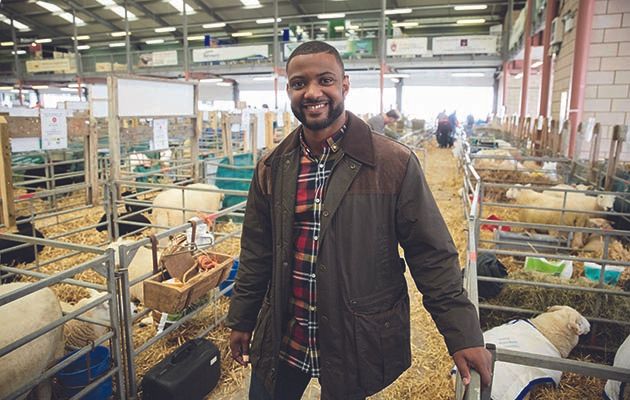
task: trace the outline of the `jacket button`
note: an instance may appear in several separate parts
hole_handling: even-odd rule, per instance
[[[285,165],[289,165],[290,164],[290,160],[288,159],[286,160],[285,161]]]
[[[329,216],[329,212],[326,210],[325,209],[322,213],[322,214],[324,217],[328,217]]]
[[[357,166],[353,163],[350,163],[350,169],[355,169],[356,167]]]
[[[326,271],[326,266],[324,265],[320,265],[320,272],[322,272]]]
[[[385,322],[384,326],[386,327],[384,328],[390,328],[391,325],[389,321]]]
[[[357,303],[357,301],[355,300],[351,300],[351,304],[354,305],[358,304]]]
[[[289,266],[288,265],[288,262],[285,261],[281,264],[285,267]]]

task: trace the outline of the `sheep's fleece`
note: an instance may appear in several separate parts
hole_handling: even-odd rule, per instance
[[[512,400],[524,398],[535,385],[546,383],[558,384],[563,372],[546,369],[502,362],[495,362],[491,396],[493,400]],[[484,342],[495,344],[497,348],[532,353],[552,357],[562,358],[560,353],[552,343],[529,322],[525,320],[515,320],[506,324],[496,327],[484,332]]]
[[[604,398],[607,400],[625,400],[630,398],[630,383],[625,383],[623,393],[621,391],[621,382],[617,381],[608,380],[604,389]],[[619,348],[615,356],[613,366],[623,368],[630,369],[630,336],[628,336]]]

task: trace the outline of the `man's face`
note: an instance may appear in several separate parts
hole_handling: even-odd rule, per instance
[[[314,54],[300,55],[292,59],[287,70],[288,79],[287,92],[291,102],[292,111],[298,120],[307,128],[314,131],[326,129],[336,121],[344,112],[344,101],[349,89],[349,82],[348,77],[343,75],[342,69],[333,55],[326,53],[318,53]]]

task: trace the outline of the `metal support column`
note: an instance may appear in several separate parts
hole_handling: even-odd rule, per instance
[[[381,0],[381,9],[379,29],[379,35],[380,39],[379,44],[380,76],[379,75],[380,93],[380,113],[384,113],[384,106],[383,102],[384,94],[384,77],[386,65],[386,42],[387,38],[386,29],[386,18],[385,13],[387,0]]]
[[[594,0],[580,0],[578,7],[578,12],[576,24],[576,33],[571,88],[569,114],[570,125],[569,152],[569,157],[572,157],[575,150],[577,128],[580,122],[582,116],[588,59],[592,24],[594,12]]]
[[[543,34],[543,60],[541,84],[541,94],[538,114],[547,117],[549,116],[549,98],[551,85],[552,63],[552,58],[549,52],[550,48],[552,20],[556,17],[557,11],[557,0],[547,0],[546,14],[545,21],[545,26]]]
[[[274,109],[277,110],[278,108],[278,76],[280,69],[280,56],[278,36],[278,21],[279,15],[278,4],[278,0],[274,0],[274,8],[273,43],[273,58],[274,72],[273,70],[274,78]]]
[[[189,80],[190,78],[189,52],[188,43],[188,25],[187,4],[183,1],[183,38],[184,74],[185,80]]]
[[[128,9],[128,5],[126,0],[125,0],[124,5],[125,12],[124,16],[125,20],[125,28],[126,36],[125,34],[126,39],[125,44],[126,42],[126,63],[127,71],[130,75],[132,72],[131,62],[130,45],[130,35],[129,28]]]
[[[520,112],[520,118],[526,118],[528,111],[527,103],[528,101],[528,91],[529,79],[531,68],[531,42],[532,14],[534,7],[534,0],[527,0],[526,11],[525,25],[523,43],[524,41],[524,58],[523,63],[521,95]]]
[[[396,107],[398,111],[402,113],[402,94],[404,83],[404,82],[403,78],[399,78],[398,82],[395,84],[396,92]]]

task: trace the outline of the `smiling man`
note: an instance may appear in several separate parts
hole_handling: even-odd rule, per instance
[[[326,43],[313,40],[297,47],[287,61],[288,93],[292,110],[301,125],[258,163],[250,188],[242,233],[240,263],[226,324],[231,327],[230,346],[233,359],[245,366],[253,363],[249,399],[300,399],[311,378],[319,378],[323,399],[362,399],[387,387],[411,364],[409,301],[404,273],[407,264],[417,287],[423,294],[423,303],[434,319],[465,382],[469,380],[469,365],[480,371],[484,385],[490,382],[491,355],[483,348],[483,339],[476,312],[463,290],[456,249],[424,178],[417,158],[408,148],[371,130],[362,120],[344,109],[344,100],[349,90],[349,80],[338,52]],[[398,245],[404,249],[405,260],[399,258]]]

